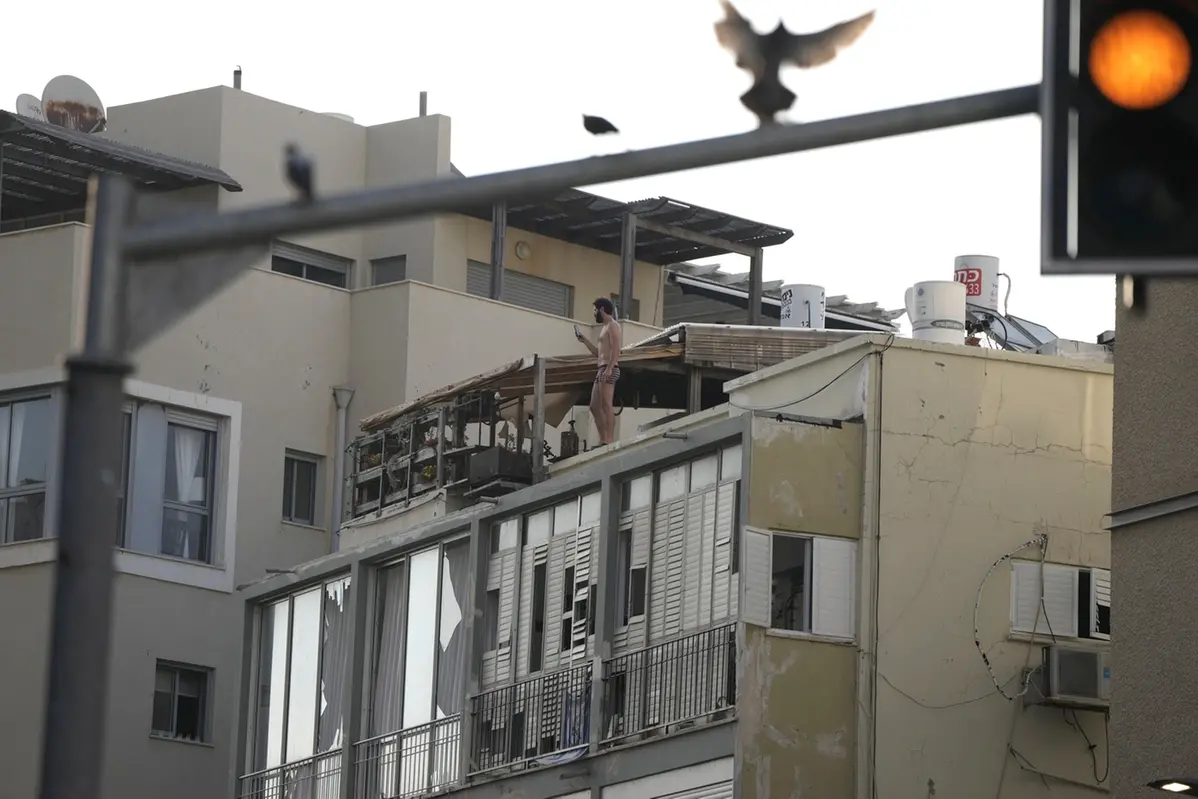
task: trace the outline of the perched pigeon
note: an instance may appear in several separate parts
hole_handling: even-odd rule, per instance
[[[289,183],[300,192],[304,201],[311,202],[314,196],[314,167],[311,159],[304,155],[294,143],[288,143],[285,147],[285,176]]]
[[[583,115],[583,120],[584,128],[590,133],[594,135],[601,135],[611,133],[619,133],[618,129],[606,119],[597,116]]]
[[[753,86],[740,98],[743,105],[757,117],[761,125],[774,124],[776,113],[789,109],[796,96],[780,82],[779,72],[781,67],[789,63],[801,68],[811,68],[828,63],[843,49],[857,40],[873,21],[875,11],[812,34],[791,34],[781,22],[770,34],[758,34],[728,0],[720,0],[726,17],[714,25],[718,42],[735,55],[737,66],[750,72],[755,80]]]

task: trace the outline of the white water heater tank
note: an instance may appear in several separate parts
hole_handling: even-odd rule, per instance
[[[820,329],[825,328],[825,289],[821,286],[805,284],[787,284],[782,287],[780,297],[780,323],[782,327],[790,327]]]
[[[981,255],[963,255],[955,258],[954,269],[954,280],[966,285],[966,302],[970,305],[977,306],[994,313],[998,313],[999,273],[999,261],[997,257]]]
[[[920,282],[905,291],[906,310],[912,327],[912,339],[955,344],[963,344],[965,339],[966,295],[966,286],[960,282],[942,280]]]

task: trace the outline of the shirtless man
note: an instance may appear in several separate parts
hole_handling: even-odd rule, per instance
[[[596,323],[603,324],[596,346],[578,331],[577,338],[598,358],[598,370],[592,389],[590,408],[600,440],[600,446],[612,443],[615,429],[614,398],[615,386],[620,377],[619,361],[622,344],[622,332],[619,324],[614,317],[615,307],[610,299],[602,297],[594,301],[594,314]]]

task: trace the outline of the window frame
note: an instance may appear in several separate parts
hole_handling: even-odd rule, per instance
[[[793,531],[768,529],[746,526],[744,539],[746,567],[739,578],[739,613],[741,620],[767,629],[770,634],[791,637],[824,639],[846,643],[856,641],[859,616],[859,577],[857,570],[860,539]],[[773,560],[773,545],[777,537],[810,539],[805,570],[804,601],[808,630],[792,630],[774,627]],[[822,582],[837,565],[834,559],[823,565],[822,547],[840,547],[848,582],[847,603],[839,608],[841,629],[836,629],[835,618],[825,626],[822,618],[820,596]],[[752,551],[763,537],[766,541],[766,572],[754,575],[754,567],[758,565]],[[762,601],[759,593],[769,591],[765,601],[764,618],[759,615],[763,609],[754,605]],[[753,583],[754,578],[762,583],[768,576],[769,588]],[[831,557],[837,550],[829,549],[824,553]]]
[[[3,460],[0,467],[0,501],[41,494],[43,503],[41,532],[37,537],[26,539],[9,539],[7,512],[0,514],[0,546],[15,544],[25,544],[46,539],[52,527],[54,510],[57,503],[60,478],[60,464],[62,408],[60,390],[56,387],[40,387],[36,388],[23,388],[0,395],[0,407],[7,408],[23,403],[46,400],[51,418],[50,431],[46,461],[47,473],[44,481],[36,485],[10,488],[6,486],[8,469],[11,463],[11,409],[8,419],[8,426],[0,440],[5,444],[0,456]]]
[[[1113,610],[1110,594],[1110,570],[1101,567],[1012,558],[1010,562],[1010,576],[1009,580],[1010,600],[1009,632],[1012,637],[1041,636],[1080,642],[1111,642],[1111,633],[1098,632],[1098,605],[1107,608],[1107,629]],[[1037,581],[1045,580],[1050,573],[1070,579],[1070,607],[1068,613],[1069,625],[1061,630],[1057,624],[1050,631],[1048,615],[1038,604],[1032,626],[1022,625],[1019,617],[1021,609],[1019,585],[1021,568],[1030,577],[1032,572],[1038,575]],[[1104,578],[1107,590],[1101,591],[1095,583],[1095,576]],[[1048,595],[1049,587],[1046,583],[1036,591]],[[1105,602],[1100,601],[1100,593],[1105,593]],[[1087,624],[1083,630],[1083,620]]]
[[[370,286],[374,287],[394,284],[407,281],[407,254],[400,254],[370,260]],[[380,281],[378,275],[380,267],[384,269],[398,267],[402,276],[397,279]]]
[[[317,524],[322,516],[320,504],[322,477],[322,458],[317,455],[286,448],[284,455],[284,471],[283,492],[286,499],[289,482],[291,486],[291,508],[283,510],[282,521],[288,524],[323,529],[323,525]],[[292,465],[297,463],[311,464],[313,471],[312,475],[311,508],[312,516],[310,520],[298,519],[295,514],[296,498],[296,471]]]
[[[121,501],[117,549],[127,553],[202,566],[221,566],[227,559],[224,524],[221,514],[224,497],[230,489],[224,483],[228,472],[225,461],[227,454],[222,428],[223,418],[200,415],[160,401],[136,396],[126,396],[122,409],[123,418],[128,420],[128,436],[122,436],[125,450],[118,492]],[[157,405],[164,409],[166,428],[163,445],[167,446],[170,425],[205,431],[207,439],[209,469],[206,478],[206,504],[203,508],[166,499],[165,476],[159,503],[163,511],[170,509],[204,515],[207,521],[206,559],[194,559],[167,554],[161,551],[161,529],[158,533],[158,551],[151,552],[131,547],[131,517],[129,510],[129,500],[139,501],[139,490],[134,479],[136,475],[139,409],[147,405]]]
[[[340,256],[287,242],[276,240],[271,242],[270,255],[270,271],[332,288],[348,290],[352,287],[352,276],[354,261]],[[340,285],[308,276],[309,269],[317,269],[341,275],[343,280]],[[276,258],[298,264],[302,267],[302,274],[296,275],[289,271],[276,268]]]
[[[159,693],[157,686],[157,678],[160,671],[169,671],[172,676],[171,707],[171,732],[155,729],[152,706],[149,735],[152,739],[197,744],[212,744],[213,668],[161,659],[157,659],[155,665],[153,695]],[[177,731],[177,722],[179,691],[179,676],[184,672],[200,677],[200,694],[198,698],[198,737],[190,738],[179,735]]]

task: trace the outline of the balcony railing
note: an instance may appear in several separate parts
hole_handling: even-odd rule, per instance
[[[338,748],[332,751],[243,776],[240,781],[239,799],[339,799],[341,786],[341,766],[342,750]]]
[[[471,700],[471,730],[470,773],[474,774],[566,762],[585,753],[588,744],[591,688],[591,668],[589,664],[539,676],[478,695]]]
[[[427,795],[457,785],[460,781],[459,750],[462,718],[459,714],[415,727],[379,736],[356,743],[354,749],[356,783],[355,794],[358,799],[402,799]]]
[[[734,712],[736,697],[736,660],[735,625],[727,625],[694,634],[613,658],[603,663],[602,742],[606,745],[613,745],[656,733],[668,733],[704,719],[714,720]]]

